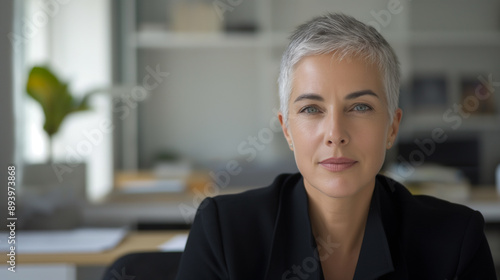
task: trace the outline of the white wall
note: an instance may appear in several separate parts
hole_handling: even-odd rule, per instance
[[[111,19],[110,2],[106,0],[71,0],[61,11],[61,15],[54,18],[52,25],[52,44],[51,63],[67,77],[75,94],[102,87],[111,86]],[[89,198],[96,199],[107,193],[112,187],[112,158],[111,133],[105,133],[99,128],[102,121],[111,120],[111,105],[109,96],[97,96],[92,104],[94,112],[75,115],[68,119],[61,131],[60,141],[69,144],[57,146],[56,154],[61,158],[69,155],[65,148],[69,145],[78,152],[80,143],[89,139],[82,134],[88,132],[91,136],[93,131],[99,131],[103,137],[100,141],[98,135],[91,137],[96,141],[91,141],[92,152],[87,156],[83,153],[79,153],[83,157],[87,157],[87,189]]]
[[[71,92],[79,99],[83,93],[93,89],[111,86],[111,20],[110,1],[96,0],[67,0],[50,1],[30,0],[33,5],[27,5],[28,9],[25,17],[29,20],[33,20],[37,14],[46,13],[48,20],[48,24],[39,24],[34,37],[26,43],[26,71],[34,65],[42,63],[50,65],[54,72],[59,75],[62,80],[69,83]],[[112,134],[101,131],[100,124],[104,121],[111,121],[111,97],[103,95],[97,95],[91,102],[92,110],[88,112],[76,113],[64,120],[59,132],[55,135],[53,145],[55,162],[59,162],[80,160],[87,163],[87,197],[93,200],[100,198],[112,188],[112,148],[111,144]],[[26,134],[25,161],[30,162],[44,162],[47,158],[47,137],[42,129],[44,117],[38,104],[26,97]],[[45,4],[52,3],[52,7]]]

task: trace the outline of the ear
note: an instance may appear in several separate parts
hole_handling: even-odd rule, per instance
[[[392,122],[389,128],[387,137],[387,141],[391,143],[391,144],[388,148],[392,147],[392,144],[394,144],[396,138],[399,130],[399,126],[402,118],[402,111],[399,107],[395,112]]]
[[[284,122],[284,117],[282,113],[280,112],[278,112],[278,118],[280,122],[282,129],[284,135],[286,139],[291,150],[293,151],[293,142],[288,128]]]

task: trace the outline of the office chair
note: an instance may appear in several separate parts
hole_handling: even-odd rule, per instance
[[[119,258],[110,266],[107,269],[102,280],[174,280],[176,276],[182,252],[142,252],[138,253],[133,253],[125,255]]]

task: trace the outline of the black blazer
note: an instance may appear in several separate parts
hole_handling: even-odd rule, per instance
[[[336,249],[331,240],[315,240],[312,234],[308,210],[307,194],[300,174],[282,174],[268,187],[233,195],[224,195],[206,199],[200,204],[181,260],[177,280],[222,279],[254,280],[265,279],[291,279],[295,280],[310,279],[323,279],[320,259],[322,255]],[[427,196],[413,196],[402,185],[387,177],[377,175],[361,249],[355,272],[354,279],[440,279],[496,279],[491,253],[483,231],[484,221],[480,213],[469,208]]]

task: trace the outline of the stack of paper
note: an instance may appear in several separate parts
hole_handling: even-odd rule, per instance
[[[188,236],[188,234],[178,234],[166,242],[160,245],[159,248],[161,251],[176,252],[180,252],[184,251]]]
[[[83,229],[67,230],[41,231],[33,231],[17,232],[15,244],[7,244],[8,234],[1,234],[0,251],[7,252],[11,246],[16,246],[16,253],[26,254],[69,253],[91,253],[100,252],[114,248],[127,235],[127,229],[121,228],[81,228]]]

